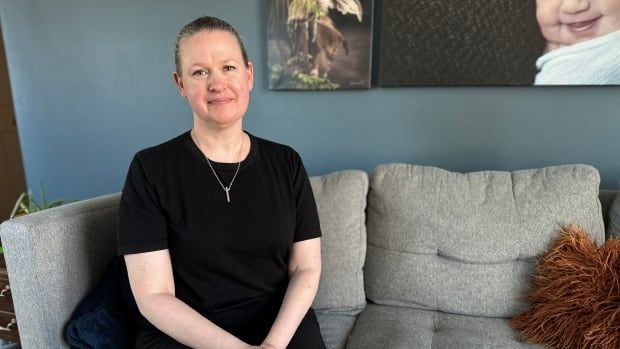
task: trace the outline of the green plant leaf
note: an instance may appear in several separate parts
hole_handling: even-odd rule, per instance
[[[31,212],[33,209],[33,205],[32,192],[29,188],[28,193],[28,207],[27,212]]]
[[[43,205],[42,207],[47,207],[47,200],[44,189],[43,181],[41,179],[40,184],[40,189],[41,197]]]
[[[60,200],[55,200],[49,203],[47,207],[45,208],[51,208],[60,206],[67,203],[72,202],[69,200],[64,199]]]
[[[17,215],[23,215],[51,208],[60,206],[69,202],[71,202],[71,200],[64,199],[60,200],[56,200],[48,202],[44,187],[42,181],[40,184],[40,191],[42,202],[40,203],[34,198],[30,189],[26,192],[21,193],[16,202],[10,215],[10,219],[14,218]]]
[[[21,211],[20,209],[19,213],[28,214],[32,211],[31,210],[29,206],[28,206],[24,203],[20,203],[20,206],[19,204]]]
[[[33,196],[31,190],[29,190],[28,193],[28,209],[27,213],[30,213],[35,212],[41,210],[41,207]]]
[[[9,219],[10,219],[14,218],[16,214],[17,214],[19,209],[23,203],[23,201],[27,195],[27,194],[28,193],[24,192],[22,193],[21,193],[16,202],[10,215]]]

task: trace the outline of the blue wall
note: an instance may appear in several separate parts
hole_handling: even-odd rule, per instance
[[[601,171],[603,188],[616,188],[620,175],[620,88],[531,88],[527,87],[465,88],[408,88],[329,92],[274,92],[267,89],[264,19],[267,13],[268,1],[228,0],[224,1],[112,0],[21,0],[0,2],[0,18],[7,51],[11,83],[28,185],[36,189],[43,179],[50,196],[79,199],[120,190],[132,155],[139,149],[167,140],[191,127],[191,112],[177,93],[171,79],[173,42],[180,27],[200,15],[211,14],[228,20],[242,33],[250,56],[258,68],[251,104],[244,125],[253,134],[291,145],[301,153],[310,174],[317,175],[341,169],[353,168],[371,171],[378,163],[405,162],[438,166],[456,171],[521,169],[564,163],[590,163]]]

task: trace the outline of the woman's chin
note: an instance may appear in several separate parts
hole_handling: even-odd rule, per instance
[[[242,117],[234,115],[209,115],[211,116],[199,117],[200,119],[212,127],[223,129],[238,125],[242,122]]]

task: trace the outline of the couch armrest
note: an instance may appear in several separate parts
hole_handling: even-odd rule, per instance
[[[118,210],[120,192],[51,209],[6,221],[0,225],[0,231],[10,282],[22,347],[27,348],[56,348],[69,347],[64,338],[64,329],[67,321],[77,305],[98,281],[102,274],[106,265],[116,253],[116,233],[118,221]]]

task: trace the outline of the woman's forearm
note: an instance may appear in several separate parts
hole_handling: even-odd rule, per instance
[[[224,349],[233,348],[246,349],[252,347],[242,341],[213,323],[204,317],[199,313],[171,294],[161,293],[163,294],[153,294],[148,296],[140,302],[140,310],[143,316],[157,328],[179,342],[192,348],[201,349]]]
[[[263,343],[264,348],[284,349],[288,345],[311,305],[317,292],[320,275],[320,268],[300,269],[292,274],[289,283],[282,305],[274,323],[269,333]]]

